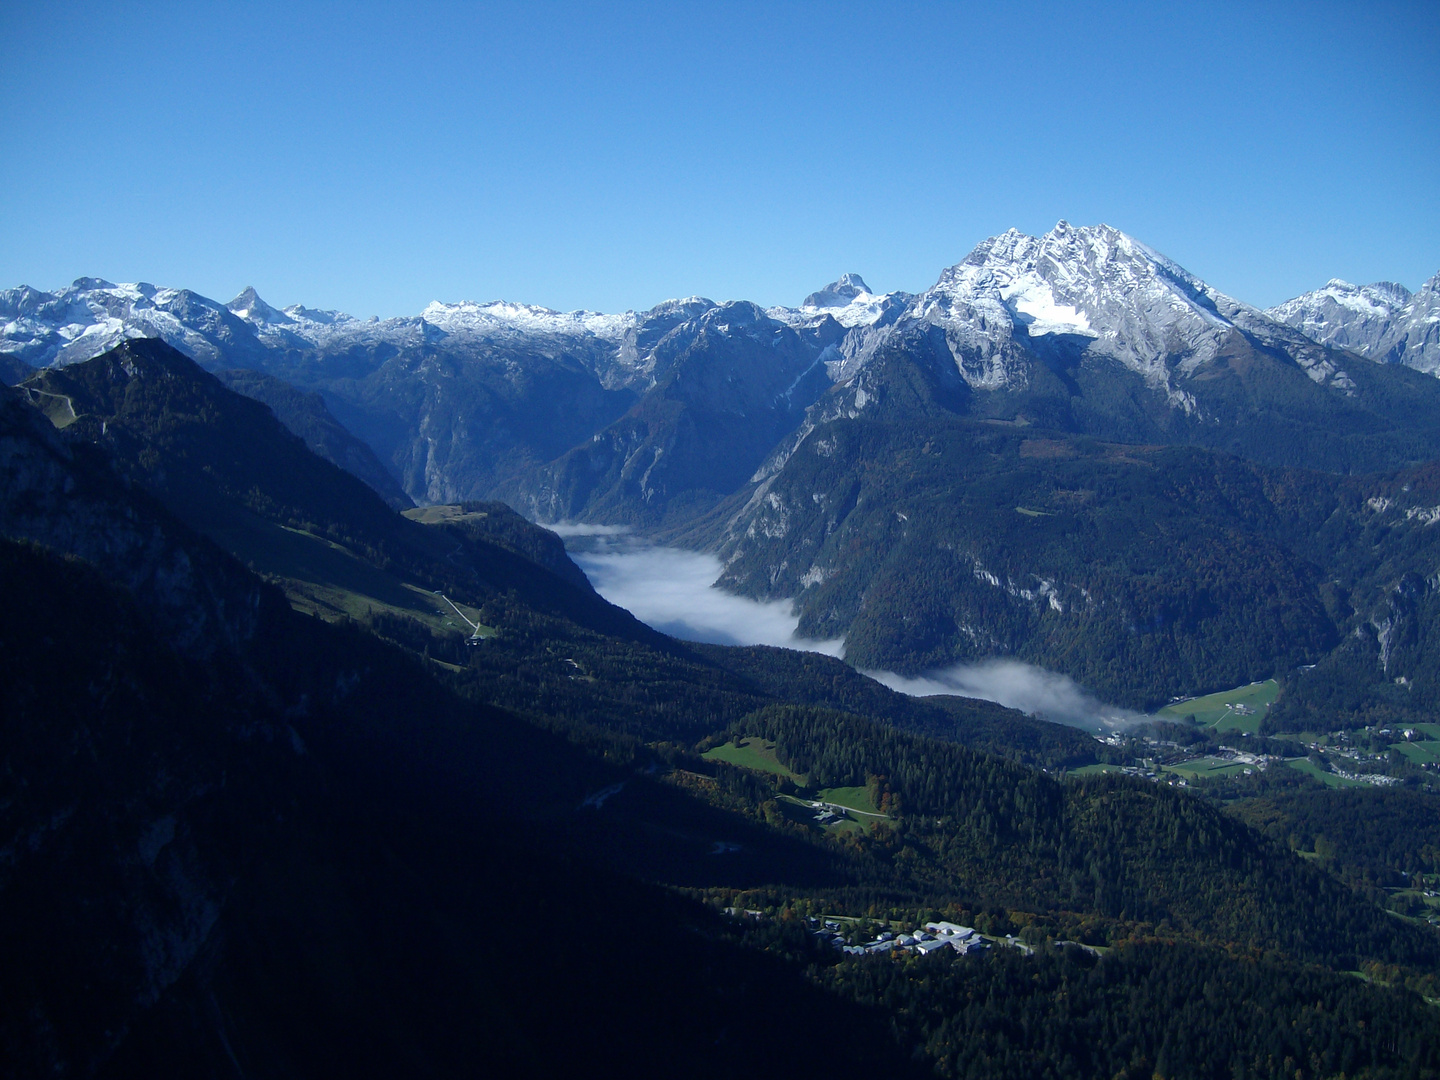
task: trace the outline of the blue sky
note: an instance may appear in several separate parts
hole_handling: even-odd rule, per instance
[[[189,287],[223,300],[252,282],[270,302],[340,308],[358,315],[415,313],[431,299],[511,299],[565,309],[625,310],[688,294],[792,304],[844,271],[861,272],[873,288],[920,290],[991,233],[1105,221],[1140,238],[1231,295],[1266,306],[1335,278],[1397,280],[1413,288],[1440,269],[1440,3],[1114,4],[771,3],[761,4],[179,4],[0,4],[0,102],[6,130],[0,162],[0,284],[55,288],[82,274]]]

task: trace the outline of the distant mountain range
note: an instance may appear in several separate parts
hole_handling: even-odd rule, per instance
[[[191,292],[83,278],[53,294],[23,287],[0,293],[0,352],[12,383],[32,368],[58,366],[98,355],[128,337],[157,336],[212,370],[255,369],[321,395],[332,412],[375,451],[416,502],[503,496],[540,520],[627,520],[651,526],[693,514],[735,491],[776,449],[805,431],[806,409],[861,410],[883,387],[867,369],[881,350],[905,352],[930,369],[951,395],[970,398],[961,411],[1125,440],[1195,443],[1266,461],[1352,471],[1427,459],[1435,445],[1429,385],[1382,369],[1440,370],[1440,293],[1434,278],[1413,296],[1399,286],[1338,283],[1265,312],[1231,299],[1134,239],[1109,227],[1077,228],[1063,222],[1042,238],[1011,231],[986,241],[921,295],[873,293],[859,275],[845,275],[790,309],[689,298],[623,314],[565,313],[509,302],[433,304],[418,316],[377,320],[295,306],[278,311],[248,288],[226,305]]]
[[[1310,292],[1269,310],[1267,314],[1322,344],[1346,349],[1381,363],[1399,363],[1435,375],[1440,369],[1440,274],[1427,281],[1414,295],[1403,286],[1387,281],[1359,287],[1333,278],[1324,288]]]
[[[1029,278],[997,280],[982,254],[931,298],[876,297],[851,276],[784,317],[743,304],[680,303],[611,339],[470,337],[466,359],[442,329],[429,345],[262,349],[263,372],[216,347],[207,371],[161,340],[123,340],[93,358],[34,371],[0,398],[0,1048],[14,1075],[380,1076],[498,1074],[734,1077],[768,1071],[995,1078],[1184,1074],[1435,1076],[1440,943],[1416,885],[1439,866],[1432,775],[1391,755],[1387,789],[1336,792],[1313,777],[1373,736],[1358,732],[1305,760],[1321,730],[1434,718],[1440,699],[1440,467],[1430,462],[1351,476],[1275,464],[1239,403],[1312,434],[1331,423],[1335,456],[1400,463],[1428,452],[1428,376],[1326,350],[1215,301],[1214,321],[1165,299],[1174,273],[1150,277],[1156,304],[1209,349],[1196,364],[1099,326],[1032,244]],[[989,651],[1034,658],[1138,701],[1236,677],[1280,676],[1282,694],[1254,731],[1219,733],[1179,719],[1106,741],[981,701],[901,696],[828,655],[686,644],[663,636],[597,596],[554,535],[494,501],[399,509],[336,462],[365,458],[337,423],[346,410],[436,451],[436,477],[487,468],[491,484],[668,529],[725,554],[728,584],[755,595],[796,589],[805,624],[843,631],[854,658],[914,667]],[[1181,744],[1271,764],[1223,783],[1092,774]],[[1174,434],[1179,446],[1113,441],[1095,433],[1123,421]],[[911,934],[937,918],[964,925],[965,953]],[[248,321],[155,291],[146,301],[213,313],[214,342]],[[1116,241],[1107,250],[1141,276],[1160,264]],[[967,309],[991,311],[991,337],[945,320]],[[1248,460],[1205,445],[1206,420],[1251,453]],[[1001,335],[993,296],[1030,319]],[[325,400],[277,380],[309,371]]]
[[[370,321],[297,306],[278,311],[249,288],[225,305],[186,291],[84,279],[51,295],[24,287],[0,294],[0,349],[13,379],[97,356],[133,337],[159,337],[275,411],[316,452],[366,480],[391,506],[501,499],[534,521],[615,524],[725,556],[725,586],[755,597],[796,597],[805,633],[843,638],[854,662],[906,671],[992,655],[1017,655],[1067,672],[1123,702],[1142,705],[1322,660],[1341,641],[1368,641],[1378,657],[1391,593],[1405,573],[1430,581],[1427,487],[1396,478],[1440,458],[1440,278],[1413,295],[1396,285],[1330,286],[1265,312],[1223,294],[1140,242],[1110,227],[1061,224],[1041,238],[1010,231],[984,242],[922,294],[878,293],[849,273],[789,309],[692,297],[625,314],[565,313],[510,303],[433,304],[418,316]],[[1409,545],[1403,558],[1384,541],[1364,560],[1349,546],[1396,512]],[[1314,545],[1322,505],[1348,539],[1336,550]],[[1286,582],[1257,619],[1253,599],[1266,582]]]

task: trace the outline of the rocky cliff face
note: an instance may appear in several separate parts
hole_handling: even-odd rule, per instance
[[[1347,470],[1401,464],[1431,453],[1431,387],[1359,358],[1440,371],[1436,282],[1412,296],[1397,286],[1331,287],[1266,313],[1224,295],[1137,240],[1108,226],[1078,227],[1062,222],[1042,237],[1011,231],[986,240],[922,294],[876,294],[858,274],[845,274],[791,309],[686,297],[637,313],[562,312],[509,302],[432,304],[417,316],[377,320],[295,306],[279,310],[248,289],[225,305],[182,291],[85,279],[52,294],[21,287],[0,295],[0,354],[9,365],[61,365],[94,355],[127,336],[159,336],[209,368],[251,368],[321,395],[331,414],[372,448],[409,498],[424,504],[501,497],[539,518],[672,524],[773,473],[819,418],[869,413],[912,377],[928,384],[949,411],[1127,441],[1195,443],[1271,462]]]
[[[1266,314],[1324,345],[1349,350],[1375,362],[1401,364],[1433,375],[1440,371],[1440,274],[1435,275],[1414,295],[1402,286],[1391,282],[1380,282],[1360,287],[1334,278],[1321,289],[1307,293],[1269,310]]]

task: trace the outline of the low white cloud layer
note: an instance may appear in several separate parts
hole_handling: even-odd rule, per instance
[[[622,525],[613,526],[605,525],[595,525],[583,523],[562,522],[544,525],[545,528],[564,538],[600,537],[604,538],[623,537],[630,533],[630,527]]]
[[[726,593],[713,586],[723,569],[720,560],[709,554],[649,544],[627,538],[627,528],[608,526],[547,526],[571,541],[571,555],[600,594],[654,628],[680,639],[730,645],[771,645],[842,656],[844,640],[816,641],[795,636],[798,619],[789,600],[761,602]],[[992,701],[1044,719],[1094,731],[1112,730],[1147,718],[1142,714],[1103,703],[1067,676],[1014,660],[996,659],[974,664],[953,666],[912,678],[885,671],[863,672],[890,688],[912,696],[957,695]]]
[[[995,659],[975,664],[954,666],[911,678],[884,671],[869,671],[865,673],[893,689],[913,696],[958,695],[989,700],[1050,721],[1093,730],[1109,730],[1147,719],[1143,714],[1103,703],[1067,676],[1015,660]]]
[[[600,594],[654,628],[680,639],[730,645],[764,644],[839,655],[843,644],[840,640],[825,642],[796,637],[797,620],[791,601],[757,601],[725,593],[713,585],[723,569],[719,559],[708,554],[667,547],[627,545],[570,553]],[[617,534],[592,532],[580,535],[611,537]]]

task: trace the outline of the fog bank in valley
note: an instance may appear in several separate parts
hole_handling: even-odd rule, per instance
[[[656,629],[684,640],[731,645],[773,645],[843,657],[843,640],[817,641],[795,636],[798,619],[789,600],[757,601],[723,592],[714,586],[723,568],[719,559],[709,554],[645,543],[628,535],[624,526],[548,525],[565,539],[572,557],[600,594]],[[911,678],[886,671],[863,672],[890,688],[916,697],[949,694],[990,700],[1051,721],[1093,730],[1113,729],[1144,718],[1141,714],[1103,703],[1067,676],[1010,659],[993,659],[974,664],[957,665]]]
[[[684,640],[730,645],[773,645],[840,656],[842,641],[815,641],[795,636],[798,619],[789,600],[758,602],[724,592],[713,585],[723,569],[719,559],[710,554],[636,542],[610,527],[603,532],[586,526],[552,527],[572,545],[570,554],[602,596],[656,629]]]
[[[910,678],[886,671],[864,671],[870,676],[888,687],[913,696],[949,694],[989,700],[1050,721],[1092,730],[1113,729],[1146,719],[1143,714],[1104,703],[1067,676],[1012,659],[991,659],[975,664],[957,665]]]

